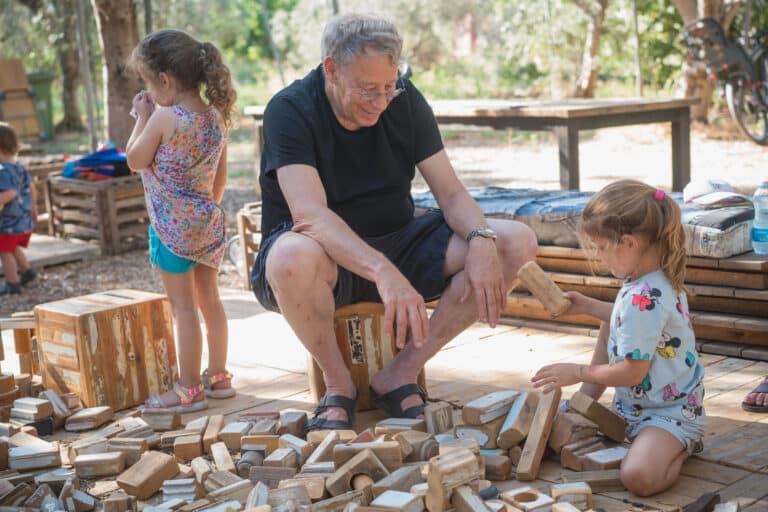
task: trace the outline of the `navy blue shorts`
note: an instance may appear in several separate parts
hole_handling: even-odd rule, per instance
[[[370,246],[384,254],[400,271],[417,291],[427,302],[440,297],[448,282],[443,273],[448,242],[452,233],[440,210],[433,209],[413,218],[406,226],[395,232],[381,236],[363,238]],[[261,244],[251,274],[252,289],[258,301],[268,310],[279,312],[279,308],[266,276],[266,262],[269,251],[274,243],[282,234],[291,230],[292,222],[285,222],[275,228]],[[334,292],[336,308],[359,302],[382,302],[375,284],[339,266],[337,283]]]

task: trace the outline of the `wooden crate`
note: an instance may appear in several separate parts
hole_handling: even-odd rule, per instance
[[[372,377],[390,361],[392,360],[398,351],[394,338],[387,337],[383,331],[384,304],[363,302],[346,306],[337,310],[334,316],[334,328],[336,339],[347,367],[350,371],[354,383],[358,390],[359,396],[357,406],[358,412],[377,408],[369,395],[369,385]],[[325,392],[325,385],[321,369],[310,355],[309,374],[310,392],[314,401],[318,402]],[[422,368],[417,381],[426,391],[425,372]]]
[[[114,178],[96,182],[55,176],[48,178],[47,204],[50,217],[51,235],[98,241],[103,253],[112,255],[147,246],[149,221],[141,179],[138,174],[125,177]]]
[[[49,176],[60,174],[65,166],[65,155],[49,155],[44,157],[24,157],[20,159],[31,176],[37,195],[38,221],[35,227],[35,231],[41,233],[47,233],[51,234],[51,229],[48,211],[47,199],[48,193],[47,189]]]
[[[151,393],[158,393],[169,389],[178,378],[170,303],[164,295],[126,289],[118,289],[39,305],[35,307],[36,329],[44,387],[60,393],[75,392],[87,407],[108,405],[118,410],[142,404]]]
[[[261,235],[260,231],[261,221],[261,202],[253,202],[251,203],[246,203],[237,214],[237,223],[240,242],[241,260],[245,270],[242,274],[243,278],[243,289],[251,290],[250,273],[261,242]]]

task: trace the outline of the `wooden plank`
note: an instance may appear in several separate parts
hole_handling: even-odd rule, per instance
[[[541,395],[537,407],[523,450],[521,458],[517,465],[516,476],[518,480],[530,481],[535,479],[548,441],[554,417],[558,408],[561,396],[561,389],[557,388],[551,392]]]
[[[765,441],[768,437],[768,424],[758,423],[750,423],[736,430],[707,441],[703,452],[697,456],[704,460],[715,462],[722,465],[754,471],[758,471],[768,468],[768,445]]]

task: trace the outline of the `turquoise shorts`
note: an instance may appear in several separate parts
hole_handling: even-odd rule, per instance
[[[152,226],[150,224],[149,231],[149,258],[150,262],[153,267],[158,267],[165,272],[181,274],[193,269],[197,264],[197,262],[181,257],[171,252],[168,248],[163,245]]]

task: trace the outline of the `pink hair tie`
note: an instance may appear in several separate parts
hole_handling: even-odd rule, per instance
[[[661,201],[665,196],[665,192],[661,189],[656,189],[654,196],[655,199],[659,201]]]

